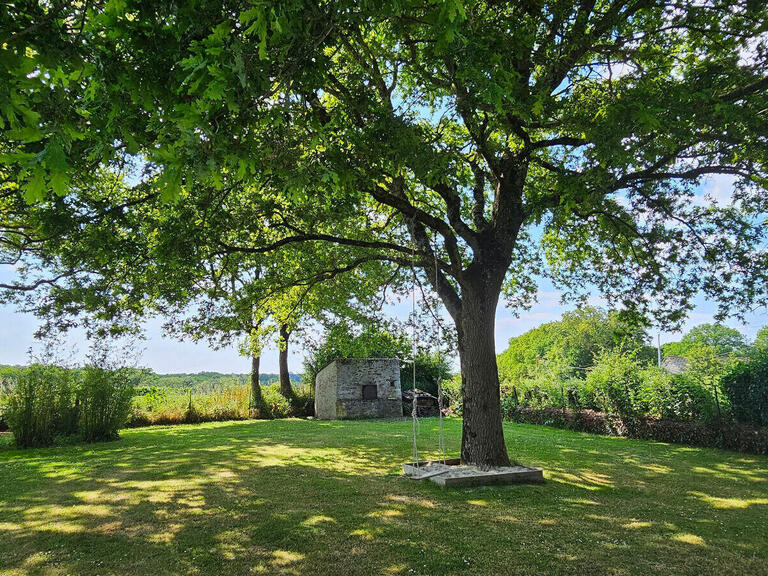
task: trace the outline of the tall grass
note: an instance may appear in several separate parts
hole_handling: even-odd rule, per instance
[[[82,371],[82,377],[76,392],[76,403],[78,416],[77,427],[83,439],[87,441],[115,439],[118,435],[118,431],[125,423],[131,409],[134,384],[131,372],[125,369],[110,370],[94,366],[86,366]]]
[[[250,385],[225,386],[212,390],[182,390],[174,388],[156,387],[138,388],[126,425],[134,427],[159,424],[172,424],[232,420],[242,420],[254,417],[251,407]],[[312,414],[314,400],[311,388],[299,386],[295,388],[295,397],[293,405],[279,393],[279,383],[262,386],[263,397],[268,408],[268,416],[272,418],[282,418],[294,416],[307,416]]]
[[[116,438],[130,410],[135,380],[135,373],[127,370],[111,370],[91,365],[81,369],[67,369],[51,365],[34,364],[15,373],[3,389],[8,389],[1,399],[3,416],[11,430],[16,444],[23,448],[52,445],[58,437],[77,437],[86,441],[108,440]]]
[[[11,380],[4,378],[2,374],[0,374],[0,432],[4,432],[8,430],[8,425],[6,413],[7,409],[7,405],[9,401],[11,393]]]
[[[76,428],[77,414],[72,400],[74,383],[70,371],[53,366],[33,365],[26,369],[17,379],[8,396],[4,411],[16,443],[19,447],[34,447],[51,445],[57,436],[64,436],[72,434]]]

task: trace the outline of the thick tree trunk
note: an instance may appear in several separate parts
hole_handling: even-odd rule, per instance
[[[461,313],[456,320],[462,380],[463,402],[463,422],[461,456],[462,462],[482,466],[505,466],[510,464],[503,435],[498,370],[495,349],[495,314],[500,290],[476,287],[463,287],[463,292]]]
[[[250,409],[256,418],[266,418],[269,416],[267,407],[263,397],[260,381],[260,356],[253,354],[251,361],[251,371],[250,378],[251,394]]]
[[[279,365],[280,393],[286,398],[292,401],[294,397],[293,390],[290,379],[288,364],[288,348],[290,332],[285,325],[280,325],[279,330]]]

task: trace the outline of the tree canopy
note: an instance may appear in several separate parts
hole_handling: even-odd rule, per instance
[[[763,326],[758,332],[755,339],[754,346],[759,349],[768,349],[768,326]]]
[[[720,303],[720,314],[737,314],[768,301],[765,240],[768,83],[768,8],[764,3],[715,0],[563,0],[514,3],[462,2],[281,1],[257,5],[228,0],[198,0],[181,3],[139,0],[111,0],[101,3],[16,3],[1,8],[0,106],[3,202],[61,202],[72,212],[103,168],[117,173],[136,161],[141,167],[125,202],[104,191],[101,201],[119,238],[124,216],[148,201],[161,207],[195,205],[213,196],[222,213],[247,215],[246,233],[229,219],[200,221],[196,227],[222,227],[218,247],[230,254],[260,254],[278,263],[291,251],[311,262],[316,255],[333,256],[323,274],[357,274],[362,284],[369,278],[364,268],[377,265],[392,273],[413,265],[441,299],[455,322],[464,388],[463,459],[477,463],[507,463],[501,427],[493,331],[494,314],[501,294],[516,311],[533,302],[539,277],[546,276],[571,299],[599,290],[611,305],[673,324],[685,317],[697,292]],[[74,263],[59,255],[52,277],[32,279],[16,288],[52,285],[79,289]],[[128,254],[107,255],[106,271],[121,266],[127,274],[125,307],[142,298],[143,282],[132,282]],[[698,193],[709,176],[729,178],[733,200],[723,206]],[[4,228],[4,246],[13,253],[29,229],[10,218]],[[300,284],[301,274],[279,274],[281,292]],[[102,275],[102,267],[90,265],[87,282]],[[121,302],[108,294],[111,307]]]
[[[569,374],[583,378],[586,374],[586,368],[592,367],[596,357],[599,353],[616,349],[626,352],[644,351],[647,336],[643,328],[628,323],[615,311],[607,311],[591,307],[583,307],[564,314],[562,320],[545,323],[519,336],[510,339],[508,348],[498,356],[500,379],[509,384],[514,384],[527,377],[533,376],[538,370],[551,364]]]
[[[748,342],[745,336],[737,330],[720,324],[713,324],[705,323],[694,327],[684,335],[680,342],[666,343],[663,348],[665,354],[686,356],[693,348],[704,346],[712,349],[715,355],[721,356],[744,353],[748,350]]]

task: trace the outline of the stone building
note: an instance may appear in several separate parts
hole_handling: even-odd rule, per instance
[[[378,417],[402,417],[402,407],[400,373],[400,364],[398,359],[390,358],[369,358],[365,359],[337,359],[317,373],[315,388],[315,416],[320,419],[332,419]]]
[[[690,363],[688,359],[684,357],[671,355],[664,357],[661,364],[661,368],[668,373],[675,375],[683,374],[688,370]]]

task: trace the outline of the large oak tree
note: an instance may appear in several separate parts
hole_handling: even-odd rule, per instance
[[[351,274],[374,259],[393,267],[415,265],[443,302],[456,325],[464,394],[463,460],[481,465],[509,462],[502,433],[493,321],[502,294],[516,310],[531,303],[539,277],[547,276],[571,298],[595,289],[629,312],[652,313],[662,322],[679,321],[698,292],[720,302],[723,315],[766,303],[765,200],[768,115],[768,8],[765,3],[710,0],[583,0],[503,2],[415,1],[287,1],[267,4],[214,0],[171,2],[112,0],[106,3],[13,5],[3,9],[2,70],[8,91],[0,94],[0,113],[9,129],[0,143],[8,185],[34,202],[53,192],[74,197],[95,167],[134,157],[147,165],[140,182],[169,202],[187,202],[208,190],[239,191],[278,201],[260,203],[248,235],[234,229],[221,245],[228,251],[274,257],[300,246],[343,247],[348,259],[333,270]],[[708,177],[727,178],[734,200],[723,206],[701,196],[700,187]],[[321,209],[306,215],[302,209],[310,198]]]

